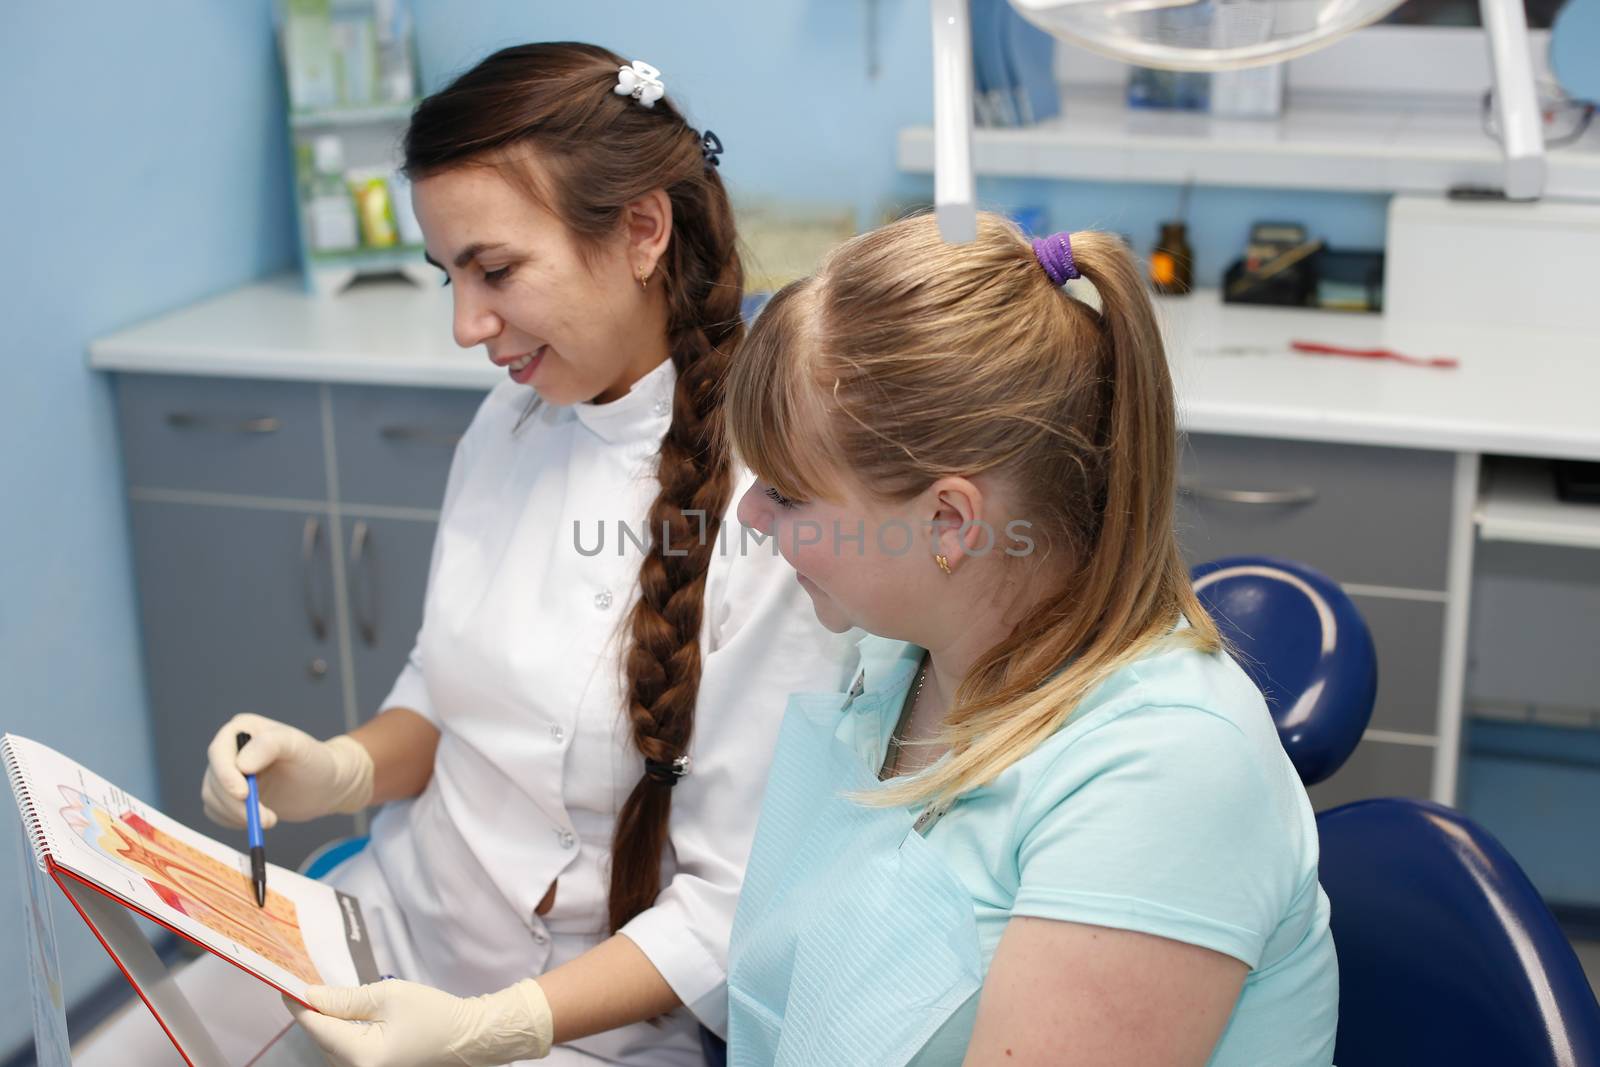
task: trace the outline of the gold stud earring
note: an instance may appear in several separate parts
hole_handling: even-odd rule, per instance
[[[953,574],[946,555],[940,554],[934,557],[937,564],[946,576]]]

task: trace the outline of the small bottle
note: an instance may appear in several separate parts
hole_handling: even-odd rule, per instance
[[[367,248],[378,249],[394,248],[398,243],[398,233],[389,190],[384,176],[366,171],[353,171],[348,175],[351,194],[356,204],[362,242]]]
[[[1186,237],[1186,224],[1175,221],[1161,224],[1159,237],[1150,257],[1150,281],[1156,292],[1165,295],[1177,295],[1189,292],[1192,287],[1192,251]]]

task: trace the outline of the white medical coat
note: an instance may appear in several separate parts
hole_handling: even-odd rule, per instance
[[[611,842],[616,812],[643,773],[624,712],[626,617],[636,597],[646,511],[656,495],[655,455],[668,425],[677,372],[668,360],[613,403],[538,409],[517,428],[532,394],[509,381],[492,390],[457,449],[440,518],[420,633],[409,661],[383,705],[415,709],[442,729],[432,779],[421,797],[387,806],[374,820],[372,845],[355,865],[355,889],[378,873],[392,901],[380,935],[401,942],[418,978],[459,994],[486,992],[534,976],[604,939]],[[703,665],[691,748],[692,772],[674,787],[662,891],[654,905],[623,927],[697,1019],[720,1034],[726,1028],[726,958],[730,930],[773,747],[789,692],[842,688],[853,659],[852,638],[824,631],[785,561],[740,528],[733,510],[749,479],[741,473],[707,577],[700,639]],[[668,1034],[641,1023],[593,1050],[609,1059],[657,1063],[648,1050]],[[554,908],[544,917],[534,912],[554,882]]]

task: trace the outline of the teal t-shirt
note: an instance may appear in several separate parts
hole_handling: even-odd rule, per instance
[[[1230,657],[1174,644],[1123,669],[1097,688],[1058,732],[983,788],[966,795],[926,835],[971,895],[985,972],[1011,916],[1021,915],[1138,931],[1215,950],[1245,962],[1251,970],[1210,1063],[1216,1067],[1327,1067],[1333,1060],[1339,982],[1327,900],[1317,880],[1318,838],[1312,809],[1258,690]],[[888,700],[859,701],[841,714],[836,736],[876,769],[923,650],[870,636],[861,642],[863,686],[887,691]],[[919,1064],[960,1063],[978,1010],[976,997],[944,1026],[916,1059]]]

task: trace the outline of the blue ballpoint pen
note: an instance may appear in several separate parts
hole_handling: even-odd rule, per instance
[[[258,785],[255,774],[246,774],[248,790],[246,802],[247,830],[251,869],[252,882],[258,907],[264,907],[266,898],[266,867],[263,832],[261,827]],[[236,752],[242,750],[252,737],[249,733],[240,731],[236,736]]]

